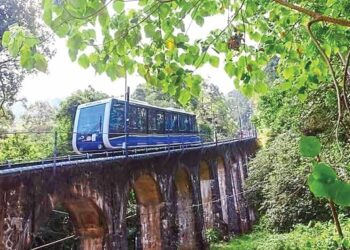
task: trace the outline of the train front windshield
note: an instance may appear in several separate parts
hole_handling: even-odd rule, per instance
[[[103,124],[105,108],[105,104],[100,104],[102,105],[98,105],[90,107],[82,108],[80,111],[78,126],[77,132],[79,133],[86,134],[98,133],[102,133]]]
[[[103,126],[105,110],[105,104],[99,104],[99,105],[81,108],[79,113],[77,130],[76,134],[76,138],[77,148],[79,152],[99,150],[103,148]]]

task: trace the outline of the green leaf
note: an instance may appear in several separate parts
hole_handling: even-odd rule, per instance
[[[198,15],[197,17],[196,15],[195,21],[197,25],[202,26],[203,26],[204,22],[204,18],[203,17]]]
[[[334,202],[338,205],[343,206],[350,206],[350,184],[342,181],[338,181],[336,193],[334,198]]]
[[[35,54],[34,55],[34,67],[40,71],[45,72],[46,72],[48,64],[47,63],[47,62],[45,58],[42,54],[37,53]]]
[[[16,57],[18,55],[20,47],[21,47],[22,43],[22,40],[21,42],[19,38],[18,40],[18,36],[12,41],[14,42],[10,42],[8,46],[8,49],[11,56]]]
[[[262,82],[257,82],[254,87],[255,92],[259,93],[260,94],[266,94],[268,90],[268,88],[267,84],[266,84]]]
[[[217,68],[219,65],[219,58],[216,56],[210,56],[209,61],[209,62],[212,66]]]
[[[84,69],[88,68],[90,64],[89,59],[89,57],[85,54],[83,54],[79,57],[78,62]]]
[[[115,2],[114,0],[113,6],[114,10],[118,13],[121,13],[124,9],[124,5],[125,7],[124,1],[120,0],[116,0]]]
[[[145,68],[143,64],[138,64],[137,69],[137,71],[139,75],[144,77],[146,74],[147,73]]]
[[[70,29],[68,24],[64,23],[61,25],[59,25],[59,26],[55,31],[56,34],[61,38],[65,37],[69,32],[69,28]]]
[[[71,49],[71,47],[68,51],[70,59],[74,62],[76,60],[78,52],[79,51],[75,49]]]
[[[77,33],[75,34],[68,39],[67,44],[67,45],[69,49],[78,50],[81,48],[83,41],[81,36],[80,33]]]
[[[167,4],[161,4],[160,6],[159,13],[161,18],[166,18],[170,12],[171,9],[170,8]]]
[[[103,11],[98,17],[99,22],[102,28],[103,29],[107,29],[109,25],[110,21],[110,19],[109,15],[107,11]]]
[[[184,43],[189,41],[189,37],[185,34],[183,34],[181,33],[177,35],[176,40],[177,43]]]
[[[253,94],[253,86],[250,84],[244,84],[241,88],[244,95],[248,97],[251,97]]]
[[[330,183],[336,180],[337,176],[336,173],[332,167],[325,163],[321,162],[319,163],[317,163],[313,168],[313,176],[318,180],[325,183]]]
[[[332,53],[332,49],[331,45],[327,44],[325,44],[325,54],[329,57],[330,57]]]
[[[43,19],[46,24],[50,26],[52,22],[52,5],[53,1],[51,0],[43,0],[43,11],[44,9],[43,15]]]
[[[335,197],[336,191],[338,187],[337,177],[335,171],[328,165],[324,163],[319,163],[314,166],[313,170],[308,179],[308,184],[312,193],[317,197],[322,198],[331,199]]]
[[[152,38],[155,32],[155,26],[151,24],[148,24],[144,26],[144,30],[146,37],[151,38]]]
[[[124,67],[120,65],[116,65],[116,68],[115,69],[117,77],[125,77],[125,69]]]
[[[235,69],[232,63],[231,62],[227,62],[229,63],[226,63],[224,68],[225,70],[225,71],[229,77],[233,77],[234,75]]]
[[[196,97],[198,97],[200,93],[201,89],[200,85],[202,81],[201,77],[197,75],[193,76],[195,77],[191,77],[193,78],[191,90],[191,94]]]
[[[2,45],[3,47],[7,47],[10,41],[10,37],[11,35],[10,31],[6,31],[3,33],[2,40]]]
[[[44,22],[49,26],[51,25],[52,21],[52,9],[50,8],[48,8],[44,10],[43,17]]]
[[[27,46],[23,46],[20,52],[20,63],[22,67],[29,70],[33,68],[33,64],[31,59],[32,59],[31,55],[31,51],[29,47]]]
[[[321,144],[318,138],[314,136],[302,136],[299,143],[300,153],[301,151],[302,156],[307,157],[314,157],[320,154],[321,148]]]
[[[287,80],[293,77],[294,75],[294,71],[292,67],[287,67],[289,68],[285,68],[283,72],[283,77]]]
[[[187,104],[191,97],[191,95],[189,91],[185,89],[181,89],[179,99],[178,97],[178,101],[179,101],[181,105],[185,106]]]
[[[113,63],[109,63],[108,65],[107,63],[106,69],[106,73],[110,78],[112,81],[116,80],[117,76],[116,75],[116,65]]]

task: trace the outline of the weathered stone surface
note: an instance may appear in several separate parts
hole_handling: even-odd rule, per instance
[[[137,249],[206,249],[205,234],[206,229],[215,227],[225,234],[236,234],[249,230],[253,216],[244,197],[242,186],[247,175],[246,163],[249,156],[255,152],[255,140],[245,140],[206,149],[201,149],[173,154],[166,154],[155,157],[124,161],[110,160],[102,162],[73,163],[70,167],[50,169],[11,176],[0,177],[0,250],[16,249],[21,250],[30,249],[32,237],[48,217],[51,211],[59,204],[68,211],[73,222],[75,234],[80,237],[80,249],[128,249],[126,218],[127,204],[130,190],[135,190],[137,200],[138,232]]]

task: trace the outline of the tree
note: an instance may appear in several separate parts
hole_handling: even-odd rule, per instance
[[[204,83],[202,86],[202,90],[200,94],[198,99],[192,99],[189,108],[192,112],[196,114],[200,131],[205,134],[209,135],[214,140],[216,135],[219,138],[233,138],[234,135],[237,129],[237,125],[238,119],[235,119],[236,113],[238,111],[231,112],[234,107],[230,107],[231,103],[228,103],[228,99],[221,93],[216,85],[212,84]]]
[[[252,130],[252,126],[251,119],[253,112],[252,102],[250,101],[245,97],[238,91],[236,90],[232,90],[234,91],[229,92],[226,97],[226,106],[228,107],[229,111],[233,116],[235,120],[241,128],[239,129],[246,130]]]
[[[177,103],[175,99],[168,94],[167,93],[163,93],[159,91],[152,86],[150,86],[146,84],[139,84],[133,93],[132,92],[131,98],[136,100],[143,101],[144,101],[152,105],[163,107],[167,107],[180,108],[179,104]]]
[[[26,108],[26,113],[21,118],[21,124],[25,131],[16,133],[16,132],[4,134],[0,139],[0,161],[10,160],[15,161],[29,160],[52,157],[54,149],[54,120],[56,109],[50,106],[50,104],[46,102],[37,102]]]
[[[47,28],[40,21],[40,16],[41,12],[39,2],[35,0],[20,0],[18,1],[5,1],[0,4],[0,38],[3,42],[0,45],[0,117],[7,117],[9,107],[13,105],[18,100],[17,95],[21,86],[22,81],[27,74],[35,72],[30,65],[45,71],[47,65],[46,60],[43,55],[50,58],[54,52],[50,47],[51,40],[51,34]],[[17,39],[13,39],[16,34]],[[25,70],[22,66],[26,68]]]
[[[21,115],[21,120],[23,124],[22,126],[28,131],[37,132],[47,132],[52,131],[53,133],[54,124],[54,120],[56,113],[56,109],[53,107],[47,102],[37,101],[26,108],[26,112],[22,117]]]
[[[311,171],[311,167],[307,159],[300,156],[299,149],[299,134],[290,132],[278,135],[257,153],[256,157],[249,162],[249,175],[245,185],[245,190],[254,190],[254,192],[246,192],[250,203],[260,216],[265,216],[265,221],[268,228],[277,231],[290,231],[296,223],[308,223],[313,220],[327,220],[331,219],[331,214],[327,212],[328,208],[324,202],[319,200],[314,197],[306,185],[308,175]],[[350,161],[349,153],[350,147],[345,145],[344,149],[346,153],[343,162],[338,162],[335,166],[336,171],[341,174],[342,179],[349,180],[350,174],[346,166]],[[335,143],[331,144],[324,145],[321,157],[327,162],[332,162],[337,157],[339,157]],[[343,213],[349,215],[349,210],[343,210]]]

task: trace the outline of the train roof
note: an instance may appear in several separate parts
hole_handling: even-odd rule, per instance
[[[136,104],[141,106],[148,107],[165,110],[171,112],[183,113],[185,114],[194,115],[193,113],[185,111],[185,110],[169,107],[161,107],[152,105],[146,102],[132,99],[130,99],[129,103],[132,104]],[[79,105],[78,108],[83,108],[97,105],[107,103],[113,100],[118,100],[116,101],[125,103],[125,100],[116,98],[112,97],[114,98],[109,98],[91,102],[82,104]]]

